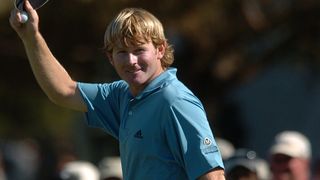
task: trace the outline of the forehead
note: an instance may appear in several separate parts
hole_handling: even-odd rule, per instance
[[[275,154],[271,156],[271,161],[274,163],[287,163],[293,158],[287,155],[281,154]]]
[[[152,45],[153,47],[153,43],[150,41],[140,41],[130,40],[128,39],[124,41],[118,40],[114,43],[113,49],[127,49],[140,47],[144,46],[148,46]]]

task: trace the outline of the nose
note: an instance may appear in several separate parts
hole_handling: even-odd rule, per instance
[[[128,56],[128,62],[130,65],[134,65],[137,64],[138,58],[135,54],[131,53],[129,53]]]

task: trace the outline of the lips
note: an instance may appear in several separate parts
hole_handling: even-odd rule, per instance
[[[125,72],[129,73],[136,73],[142,70],[141,69],[141,68],[137,69],[130,69]]]
[[[128,70],[127,72],[132,73],[134,73],[140,70]]]

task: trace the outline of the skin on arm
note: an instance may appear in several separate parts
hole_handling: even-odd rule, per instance
[[[50,100],[59,105],[73,109],[86,112],[87,108],[81,96],[76,83],[69,75],[63,67],[52,54],[40,32],[39,31],[39,18],[37,13],[32,7],[28,1],[26,1],[25,8],[28,14],[29,18],[25,24],[21,23],[21,15],[19,11],[15,9],[12,10],[11,15],[9,20],[12,27],[17,33],[21,39],[24,45],[28,58],[30,64],[34,75],[39,85],[49,98]]]
[[[214,169],[203,175],[198,178],[200,180],[225,180],[225,177],[224,170],[219,168],[215,168],[217,169]]]

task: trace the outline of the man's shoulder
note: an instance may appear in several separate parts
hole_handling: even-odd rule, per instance
[[[115,95],[122,96],[122,95],[127,93],[129,88],[128,89],[128,84],[124,81],[122,80],[118,80],[120,81],[114,81],[110,83],[88,83],[78,82],[78,86],[81,92],[83,92],[91,94],[95,97],[98,93],[99,94],[103,97],[110,95],[110,94]]]
[[[123,80],[117,80],[119,81],[115,81],[111,83],[110,84],[110,85],[116,88],[125,89],[127,90],[129,87],[129,85]]]
[[[178,100],[187,99],[198,99],[188,87],[184,85],[181,81],[177,80],[175,80],[173,81],[162,89],[162,93],[163,98],[171,103],[172,103]]]
[[[128,85],[125,81],[121,80],[117,80],[119,81],[114,81],[110,83],[100,83],[96,85],[102,89],[115,90],[122,90],[124,91],[128,90],[129,86]]]

